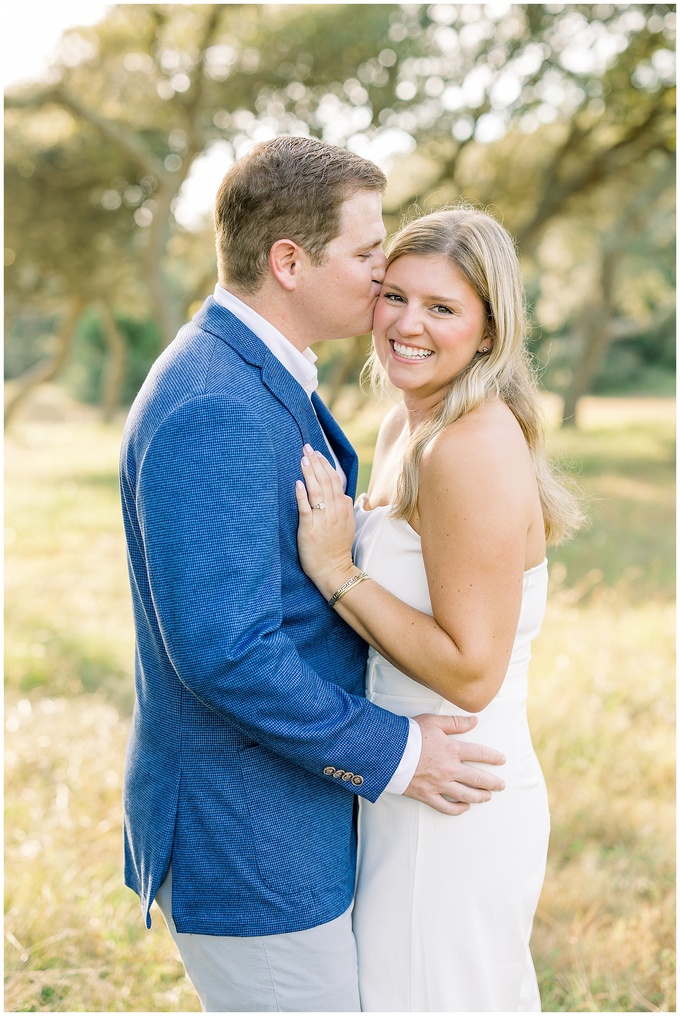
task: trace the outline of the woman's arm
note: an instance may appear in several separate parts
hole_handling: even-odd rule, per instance
[[[532,464],[521,433],[505,407],[499,412],[484,408],[456,422],[433,441],[421,464],[418,508],[421,540],[434,617],[413,609],[373,581],[364,581],[350,588],[334,607],[349,624],[400,670],[470,712],[482,710],[498,692],[507,668],[519,616],[529,528],[537,497]],[[298,489],[301,522],[300,547],[303,567],[326,598],[360,571],[351,562],[351,500],[343,496],[332,468],[321,455],[311,454],[302,467],[309,495]],[[328,506],[322,511],[309,508],[321,499]]]

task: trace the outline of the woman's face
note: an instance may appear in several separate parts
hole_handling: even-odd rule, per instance
[[[431,410],[439,404],[450,381],[471,362],[476,352],[493,345],[486,333],[486,314],[484,305],[471,286],[446,258],[438,255],[406,255],[394,261],[387,269],[374,315],[373,338],[376,353],[392,384],[403,391],[406,401],[423,411]]]

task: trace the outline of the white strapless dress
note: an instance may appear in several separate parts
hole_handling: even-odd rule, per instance
[[[544,613],[547,587],[546,561],[525,572],[520,619],[507,674],[498,695],[478,716],[478,725],[463,738],[501,750],[508,760],[498,771],[506,781],[506,789],[460,816],[446,816],[411,799],[385,792],[374,805],[360,799],[358,872],[354,917],[362,1010],[374,1012],[540,1012],[540,1000],[528,942],[544,876],[549,832],[549,814],[545,782],[531,742],[526,715],[527,680],[531,641],[538,633]],[[432,613],[419,536],[405,521],[392,518],[387,507],[365,511],[363,496],[357,504],[356,564],[397,597],[422,612]],[[382,707],[408,717],[424,713],[454,715],[465,711],[405,676],[371,648],[367,666],[367,698]]]

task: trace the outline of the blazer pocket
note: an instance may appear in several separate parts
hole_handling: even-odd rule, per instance
[[[285,893],[316,893],[344,880],[354,880],[355,854],[353,824],[354,795],[259,746],[244,750],[239,754],[258,870],[264,882],[277,891]]]

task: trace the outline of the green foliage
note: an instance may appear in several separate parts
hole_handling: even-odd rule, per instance
[[[107,348],[97,310],[93,308],[81,318],[76,331],[74,351],[70,363],[63,376],[63,384],[79,401],[96,405],[100,403],[103,373],[106,368]],[[134,399],[158,353],[160,338],[158,328],[151,322],[128,317],[117,316],[117,324],[125,339],[128,352],[125,376],[121,390],[121,402],[129,405]]]
[[[5,151],[5,193],[12,196],[5,204],[6,243],[11,252],[11,262],[7,272],[6,303],[10,319],[21,318],[26,308],[57,307],[66,294],[85,293],[93,300],[117,284],[122,287],[133,285],[126,262],[138,241],[131,211],[122,201],[116,208],[108,207],[104,192],[112,177],[122,174],[133,176],[133,165],[101,144],[97,133],[91,129],[84,129],[64,110],[49,106],[38,114],[31,130],[18,127],[8,132]]]
[[[190,242],[174,216],[181,187],[198,159],[220,147],[226,164],[260,139],[282,133],[315,135],[390,163],[385,215],[391,229],[416,202],[422,209],[461,197],[493,206],[519,241],[535,312],[538,344],[560,343],[559,386],[624,390],[636,368],[640,383],[671,370],[666,344],[627,345],[625,358],[578,368],[592,346],[599,343],[601,360],[610,341],[615,359],[622,326],[627,341],[673,328],[674,6],[663,4],[514,4],[507,8],[466,4],[118,5],[97,26],[73,32],[80,60],[59,65],[44,85],[24,88],[7,96],[6,195],[8,340],[12,364],[25,362],[17,347],[28,329],[27,308],[53,319],[61,315],[68,294],[106,300],[117,315],[156,323],[162,342],[169,341],[193,302],[206,296],[212,245],[208,230]],[[607,323],[605,341],[583,326],[600,314]],[[612,278],[606,297],[601,264],[609,253]],[[141,356],[147,356],[147,330],[140,324]],[[348,377],[358,373],[358,353]],[[82,341],[76,355],[87,357]]]
[[[675,392],[675,377],[676,349],[674,320],[668,320],[658,328],[613,341],[605,353],[598,373],[591,386],[591,393],[601,395],[641,395],[672,396]],[[543,334],[533,346],[543,385],[554,392],[565,388],[573,372],[577,350],[569,335],[561,334]]]
[[[47,316],[28,309],[14,320],[12,340],[6,344],[4,362],[5,379],[10,379],[19,375],[48,354],[51,334],[56,330],[58,319],[56,315]]]
[[[586,488],[589,498],[586,507],[592,523],[578,539],[555,549],[551,556],[570,586],[577,574],[580,580],[589,575],[592,586],[581,593],[586,600],[605,588],[618,587],[632,603],[657,597],[672,598],[675,586],[675,562],[667,543],[667,535],[673,530],[675,461],[674,422],[670,416],[662,425],[658,420],[641,421],[612,428],[608,421],[592,422],[584,434],[566,430],[553,438],[553,450],[568,462],[578,462],[578,482]]]
[[[657,348],[650,343],[630,341],[617,344],[607,350],[599,375],[595,379],[591,388],[593,394],[649,395],[672,396],[675,391],[675,357],[670,355],[670,350],[661,346],[656,357]],[[676,348],[673,343],[673,355]]]

